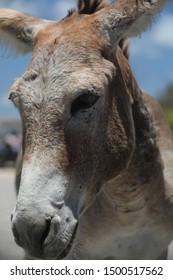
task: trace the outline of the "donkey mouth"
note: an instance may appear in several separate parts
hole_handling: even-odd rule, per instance
[[[42,254],[41,254],[43,259],[65,259],[69,254],[72,248],[76,237],[78,225],[76,225],[71,236],[68,241],[60,245],[59,243],[60,243],[56,237],[55,238],[51,238],[53,240],[49,240],[49,242],[46,241],[49,239],[50,239],[49,235],[51,235],[47,227],[47,229],[44,233],[42,237]]]
[[[60,254],[57,258],[58,259],[65,259],[69,254],[71,250],[74,243],[77,232],[77,226],[78,228],[77,224],[76,226],[73,233],[70,241],[66,247],[65,248]]]

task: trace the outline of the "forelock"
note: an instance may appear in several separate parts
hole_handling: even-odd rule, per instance
[[[75,13],[80,14],[93,14],[98,11],[102,9],[108,5],[110,3],[109,0],[78,0],[78,6],[77,4],[78,10],[74,9],[70,10],[68,14],[68,16],[71,16],[75,14]]]
[[[102,9],[108,5],[110,4],[109,0],[79,0],[78,3],[78,12],[81,14],[92,14]]]

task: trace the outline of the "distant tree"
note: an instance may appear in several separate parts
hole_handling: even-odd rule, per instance
[[[159,100],[160,103],[163,108],[167,119],[172,130],[173,130],[173,84],[172,84],[168,86],[165,91],[161,96]]]

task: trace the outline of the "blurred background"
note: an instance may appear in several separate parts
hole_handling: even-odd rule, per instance
[[[173,130],[173,0],[167,2],[167,4],[161,14],[156,17],[156,24],[153,24],[152,28],[138,37],[130,40],[130,64],[140,87],[145,91],[156,97],[164,108],[166,117]],[[16,56],[7,47],[2,45],[0,48],[0,190],[1,194],[0,208],[1,214],[0,221],[5,223],[10,216],[10,211],[15,203],[14,180],[14,172],[13,168],[18,153],[20,138],[20,121],[18,112],[7,98],[9,90],[15,79],[21,76],[27,67],[32,54],[24,56],[20,55]],[[77,0],[4,0],[0,0],[0,7],[6,7],[26,12],[36,16],[48,19],[59,20],[67,14],[67,11],[76,6]],[[10,238],[5,246],[5,239],[0,238],[0,259],[7,258],[20,258],[21,252],[19,249],[19,255],[8,253],[13,243],[12,236],[7,233],[5,227],[0,226],[0,235],[6,237]],[[13,194],[11,200],[9,200],[9,193]],[[18,252],[17,246],[14,251]],[[5,187],[2,192],[3,185]]]

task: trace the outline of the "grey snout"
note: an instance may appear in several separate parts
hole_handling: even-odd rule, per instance
[[[51,222],[53,219],[56,220],[56,224],[57,230],[60,225],[61,220],[59,216],[54,214],[48,215],[50,214],[41,214],[39,215],[33,212],[33,210],[30,210],[30,212],[24,211],[16,211],[12,218],[12,229],[16,243],[28,251],[33,252],[37,252],[37,257],[41,256],[43,245],[50,231],[51,226]]]
[[[48,211],[44,213],[38,206],[34,207],[23,208],[17,206],[11,218],[12,228],[13,233],[15,240],[18,245],[22,247],[30,254],[37,258],[52,259],[58,258],[58,257],[63,251],[67,246],[71,239],[77,223],[70,210],[65,206],[62,208],[62,212],[59,213],[50,207]]]

